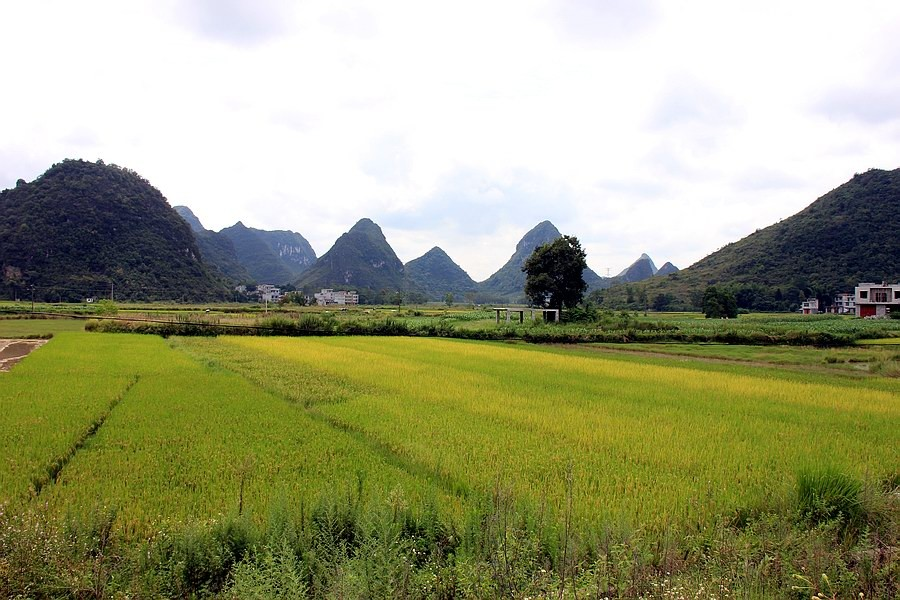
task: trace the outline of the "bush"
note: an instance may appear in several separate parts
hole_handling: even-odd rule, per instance
[[[860,528],[865,524],[866,514],[862,501],[862,483],[847,475],[830,468],[813,470],[805,470],[798,475],[797,488],[797,508],[802,519],[812,525],[819,525],[834,521],[841,523],[845,527]]]

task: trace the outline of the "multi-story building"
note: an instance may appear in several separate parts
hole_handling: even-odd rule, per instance
[[[893,284],[883,283],[861,283],[856,286],[855,291],[856,313],[858,317],[886,317],[894,310],[900,310],[900,283]]]
[[[359,302],[359,296],[356,291],[348,290],[344,290],[322,289],[320,292],[313,295],[318,305],[322,306],[333,305],[357,305]]]
[[[855,294],[850,293],[841,293],[834,297],[833,304],[833,313],[846,315],[851,314],[856,314]]]
[[[801,312],[806,315],[811,314],[818,314],[819,310],[819,302],[817,298],[809,298],[801,304]]]
[[[281,299],[282,295],[281,289],[271,284],[259,284],[257,287],[257,292],[262,301],[271,302],[277,302]]]

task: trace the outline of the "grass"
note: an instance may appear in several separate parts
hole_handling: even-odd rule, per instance
[[[84,321],[69,319],[0,319],[0,338],[12,338],[45,337],[64,332],[84,331]]]
[[[647,344],[635,343],[625,346],[618,344],[597,344],[591,346],[608,350],[642,352],[687,357],[758,363],[768,365],[810,367],[826,368],[830,370],[853,373],[869,373],[873,365],[900,361],[900,354],[888,345],[855,346],[839,348],[829,348],[708,344]]]
[[[36,595],[35,588],[11,586],[13,581],[92,581],[112,586],[150,586],[137,596],[188,596],[260,590],[274,579],[318,597],[379,597],[400,589],[430,597],[564,596],[640,596],[739,584],[745,596],[769,597],[789,591],[791,573],[828,573],[840,593],[892,596],[899,573],[883,558],[898,538],[896,509],[883,509],[874,520],[867,500],[881,481],[896,481],[900,452],[900,389],[896,380],[872,375],[861,378],[822,369],[829,351],[797,348],[792,370],[759,362],[789,358],[770,349],[697,347],[698,356],[644,356],[593,349],[423,338],[266,338],[252,337],[182,338],[61,332],[0,380],[0,595]],[[709,363],[707,350],[730,360]],[[879,353],[882,349],[856,348],[846,352]],[[83,568],[82,579],[63,574]]]
[[[574,464],[576,508],[581,518],[654,527],[700,521],[787,490],[797,469],[824,456],[854,473],[877,472],[900,458],[884,439],[898,439],[895,430],[900,423],[900,402],[895,395],[877,389],[848,385],[839,378],[811,381],[772,380],[745,367],[707,371],[680,366],[651,365],[529,347],[442,340],[341,338],[337,339],[291,339],[227,338],[180,341],[188,350],[249,377],[262,387],[307,406],[343,427],[357,431],[453,485],[484,493],[501,480],[519,497],[561,511],[565,493],[564,476],[567,465]]]

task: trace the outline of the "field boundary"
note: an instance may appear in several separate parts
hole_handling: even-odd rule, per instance
[[[140,379],[140,375],[135,374],[126,385],[119,394],[117,394],[107,408],[83,431],[69,448],[50,462],[45,468],[43,474],[36,475],[32,481],[32,498],[37,498],[43,489],[49,485],[57,483],[63,469],[98,431],[115,408]]]

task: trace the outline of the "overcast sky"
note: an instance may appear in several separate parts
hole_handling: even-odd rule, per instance
[[[594,271],[616,274],[645,251],[660,265],[668,260],[683,268],[722,246],[797,212],[859,171],[900,167],[900,2],[792,1],[490,0],[339,2],[264,0],[0,1],[2,88],[0,92],[0,189],[14,186],[18,177],[30,181],[64,158],[102,159],[140,172],[175,205],[189,205],[208,229],[219,230],[240,220],[252,227],[300,231],[320,256],[361,217],[374,219],[404,263],[439,245],[476,280],[483,280],[508,259],[522,234],[547,218],[564,233],[579,236]]]

